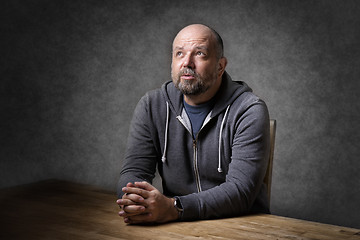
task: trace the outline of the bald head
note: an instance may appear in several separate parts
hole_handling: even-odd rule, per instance
[[[191,105],[195,105],[203,103],[209,100],[215,95],[221,84],[223,72],[224,73],[227,61],[223,55],[222,42],[220,37],[213,29],[201,24],[193,24],[182,29],[175,37],[173,43],[173,49],[171,69],[171,73],[174,84],[184,95],[184,100]]]
[[[181,30],[178,33],[174,39],[174,42],[179,39],[201,36],[208,39],[211,43],[216,51],[216,56],[218,60],[224,56],[223,43],[221,36],[213,29],[205,25],[201,24],[193,24],[185,27]]]

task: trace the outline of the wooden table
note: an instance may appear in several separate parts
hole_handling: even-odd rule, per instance
[[[205,239],[341,239],[360,239],[360,230],[356,229],[317,223],[271,215],[256,215],[217,220],[186,222],[177,222],[154,226],[140,226],[126,225],[117,214],[119,207],[115,204],[116,198],[115,193],[99,189],[91,186],[60,181],[51,180],[42,182],[0,190],[0,239],[98,239]]]

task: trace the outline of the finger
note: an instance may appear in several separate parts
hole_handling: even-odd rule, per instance
[[[121,211],[118,213],[120,217],[127,218],[132,217],[143,213],[128,213],[122,210],[123,211]]]
[[[142,204],[144,202],[144,198],[140,195],[136,194],[131,193],[133,194],[128,194],[124,195],[122,199],[125,200],[129,200],[133,202],[131,203],[129,204],[137,204],[135,203]]]
[[[135,205],[141,205],[146,206],[144,198],[141,197],[141,196],[134,194],[129,194],[126,198],[118,199],[116,202],[117,204],[123,208],[124,206]]]
[[[121,199],[118,199],[116,202],[117,205],[118,203],[118,205],[122,210],[123,206],[123,203],[122,205]]]
[[[132,216],[142,214],[145,212],[146,208],[144,206],[138,205],[130,205],[128,206],[124,206],[122,210],[120,211],[119,212],[119,216],[124,217]]]
[[[149,183],[144,181],[142,182],[135,182],[135,186],[139,188],[141,188],[145,190],[150,191],[157,190],[156,188]]]
[[[129,182],[126,184],[126,187],[136,187],[133,183]],[[125,196],[128,194],[126,193],[123,195]]]
[[[129,184],[128,182],[126,186],[129,187],[135,187],[135,185],[133,183],[129,182]]]
[[[123,190],[122,191],[127,194],[126,197],[127,197],[131,194],[135,194],[140,196],[146,199],[147,198],[149,197],[149,191],[147,190],[136,187],[125,187],[121,189]]]
[[[133,200],[127,199],[118,199],[116,202],[119,206],[123,208],[124,206],[131,205],[135,205],[138,203],[131,201]]]

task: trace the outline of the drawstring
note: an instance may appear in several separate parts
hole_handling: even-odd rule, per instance
[[[228,105],[225,112],[224,117],[223,117],[220,129],[219,137],[218,156],[218,171],[219,173],[223,172],[221,165],[221,145],[222,133],[223,129],[230,105]],[[165,136],[164,134],[165,139],[164,148],[162,158],[162,162],[165,163],[166,161],[166,156],[168,140],[168,136],[169,120],[169,104],[170,103],[166,102],[166,117]]]
[[[218,171],[219,173],[223,172],[222,168],[221,167],[221,146],[222,132],[226,117],[227,117],[227,114],[230,107],[230,105],[227,106],[229,107],[227,107],[223,118],[222,121],[220,129],[219,138],[218,156]]]
[[[166,159],[166,155],[168,139],[169,118],[169,104],[166,100],[166,111],[167,109],[166,118],[165,135],[164,152],[163,150],[162,162],[165,163]]]

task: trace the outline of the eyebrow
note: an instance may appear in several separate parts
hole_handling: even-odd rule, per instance
[[[173,51],[174,50],[183,50],[185,48],[181,47],[174,47]]]
[[[204,50],[208,50],[208,47],[204,46],[199,46],[195,48],[197,49]]]

